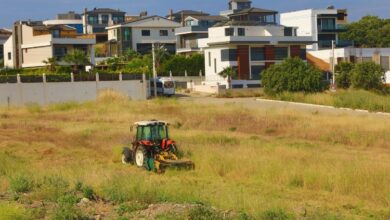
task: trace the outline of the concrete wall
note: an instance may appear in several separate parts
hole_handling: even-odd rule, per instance
[[[42,47],[38,47],[28,48],[22,49],[23,57],[23,61],[22,68],[31,67],[43,66],[47,65],[42,62],[53,56],[52,46],[44,46]]]
[[[385,84],[389,85],[390,87],[390,71],[387,71],[385,74]]]
[[[43,105],[54,103],[58,103],[72,101],[79,102],[95,100],[99,93],[100,92],[106,90],[112,90],[117,91],[126,95],[131,99],[136,100],[145,100],[148,96],[147,83],[143,83],[138,80],[133,80],[129,81],[110,81],[88,82],[69,82],[47,83],[26,83],[4,84],[0,84],[0,105],[12,105],[16,106],[31,103],[35,103]]]
[[[3,51],[4,55],[4,66],[8,68],[14,68],[14,62],[13,45],[13,38],[12,36],[5,42]],[[11,53],[11,59],[9,59],[8,54],[9,53]]]

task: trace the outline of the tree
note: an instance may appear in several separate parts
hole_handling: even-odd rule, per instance
[[[140,56],[140,54],[135,51],[131,49],[129,49],[123,53],[122,57],[121,57],[123,61],[131,61],[132,59]]]
[[[220,76],[226,79],[227,77],[228,83],[228,88],[232,88],[231,83],[233,77],[234,79],[237,75],[237,70],[234,68],[230,66],[225,68],[220,72],[218,73]]]
[[[79,71],[79,66],[84,66],[90,64],[90,62],[84,51],[74,49],[64,57],[64,61],[73,66],[73,71],[74,73],[78,73]]]
[[[156,68],[158,72],[160,69],[161,64],[165,59],[169,57],[169,53],[166,47],[162,44],[161,45],[157,45],[154,49],[155,54]]]
[[[368,90],[371,90],[382,89],[383,85],[384,70],[383,70],[381,66],[371,61],[367,62],[364,62],[356,64],[354,68],[352,69],[351,76],[352,86],[356,88]]]
[[[2,59],[0,59],[0,68],[3,68],[4,66],[4,60]]]
[[[335,76],[336,84],[338,88],[347,89],[351,86],[351,72],[354,67],[354,64],[347,62],[342,62],[338,64],[335,69]]]
[[[289,58],[285,59],[282,63],[273,65],[269,68],[263,72],[262,84],[263,84],[266,93],[271,94],[280,93],[285,91],[296,92],[318,92],[324,90],[324,86],[322,84],[322,75],[321,71],[306,63],[299,58],[295,57],[296,58]]]
[[[354,41],[355,45],[363,47],[390,47],[390,19],[382,19],[376,16],[366,16],[357,22],[353,22],[347,25],[347,31],[343,33],[340,33],[340,40],[350,40]]]
[[[55,72],[57,68],[58,65],[57,60],[54,56],[53,58],[49,58],[46,60],[42,61],[47,67],[47,69],[51,72]]]

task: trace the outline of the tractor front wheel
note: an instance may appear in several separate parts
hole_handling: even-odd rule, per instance
[[[136,166],[140,168],[145,167],[146,167],[146,165],[148,158],[147,152],[144,146],[138,146],[134,154],[134,158]]]

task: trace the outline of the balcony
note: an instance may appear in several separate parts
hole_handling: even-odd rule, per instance
[[[208,27],[204,26],[185,26],[187,27],[183,27],[177,28],[175,29],[175,33],[176,35],[180,35],[194,33],[208,33]]]
[[[180,45],[179,49],[178,47],[177,49],[177,53],[181,53],[194,52],[200,51],[198,44],[196,40],[192,40],[190,41],[186,41],[184,45]]]
[[[321,32],[343,32],[347,31],[347,27],[346,26],[342,24],[337,24],[339,25],[323,25],[318,26],[318,31]]]
[[[343,40],[340,40],[336,41],[336,48],[341,48],[354,46],[354,42],[352,41]],[[332,41],[330,40],[319,40],[318,43],[319,48],[332,48]]]

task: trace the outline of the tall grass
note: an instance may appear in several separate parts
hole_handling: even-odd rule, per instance
[[[145,204],[164,202],[203,204],[221,209],[242,212],[256,218],[299,218],[316,219],[363,218],[385,219],[389,217],[390,191],[390,154],[389,150],[390,136],[389,118],[376,116],[307,114],[283,109],[267,110],[241,107],[236,105],[201,105],[173,100],[129,101],[125,98],[109,99],[74,105],[69,108],[43,107],[31,114],[28,107],[9,110],[1,108],[0,113],[8,116],[0,119],[0,190],[5,194],[12,192],[10,180],[17,174],[32,174],[33,187],[26,193],[20,193],[21,200],[40,201],[57,204],[64,196],[77,192],[84,197],[83,190],[87,185],[97,198],[112,202],[117,208],[123,203],[139,202]],[[135,167],[120,164],[120,148],[130,143],[129,127],[132,122],[153,118],[170,121],[173,125],[170,134],[177,142],[184,156],[192,159],[196,165],[195,171],[169,170],[162,176]],[[67,214],[75,207],[55,205],[48,213]]]

